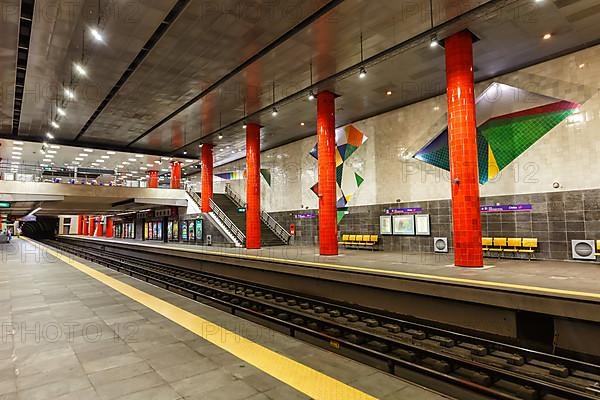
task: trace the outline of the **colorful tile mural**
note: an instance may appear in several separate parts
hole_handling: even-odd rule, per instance
[[[336,171],[337,193],[338,223],[346,213],[346,207],[356,193],[358,189],[364,182],[364,177],[345,164],[348,160],[369,138],[352,125],[341,128],[335,130],[336,141]],[[318,145],[315,145],[309,153],[316,159],[318,159]],[[317,195],[318,193],[318,182],[310,188]]]
[[[480,184],[484,184],[495,177],[508,165],[567,117],[577,111],[579,104],[542,95],[499,83],[493,83],[476,99],[479,178]],[[449,171],[448,127],[415,154],[414,158]]]

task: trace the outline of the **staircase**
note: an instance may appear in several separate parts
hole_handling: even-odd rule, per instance
[[[213,201],[239,229],[246,236],[246,216],[245,207],[237,204],[226,194],[213,194]],[[279,237],[263,220],[261,215],[261,247],[286,245],[288,242]]]

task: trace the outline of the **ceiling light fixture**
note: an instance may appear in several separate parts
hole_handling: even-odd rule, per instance
[[[245,121],[242,126],[243,129],[246,129],[247,128],[247,124]]]
[[[66,115],[66,111],[62,108],[61,107],[57,107],[57,112],[60,116],[64,116]]]
[[[367,72],[365,68],[364,67],[360,67],[359,72],[359,78],[363,79],[367,76]]]
[[[300,125],[303,126],[306,124],[303,122],[301,122]]]
[[[74,66],[76,72],[81,76],[87,76],[87,72],[85,68],[79,63],[75,63]]]
[[[47,131],[46,136],[48,139],[54,139],[54,135],[52,133],[48,132]]]
[[[392,95],[392,91],[390,90],[389,89],[386,93],[387,96],[391,96]]]
[[[544,40],[547,40],[551,38],[552,36],[552,34],[550,33],[546,33],[543,37]]]
[[[579,69],[583,69],[585,66],[585,64],[583,63],[578,65]]]
[[[145,156],[141,154],[136,154],[135,157],[138,158],[142,158]]]
[[[223,135],[221,134],[219,134],[218,137],[218,139],[223,139]]]
[[[13,144],[18,145],[24,145],[24,142],[20,141],[14,141]]]
[[[312,88],[309,92],[308,99],[309,101],[313,101],[315,98],[315,96],[313,91]]]
[[[60,146],[58,145],[50,145],[50,148],[55,149],[60,149]]]
[[[312,60],[309,65],[310,73],[310,88],[308,96],[308,100],[311,101],[312,101],[315,99],[315,95],[313,89],[312,90],[313,84],[313,69]]]
[[[187,151],[184,151],[183,154],[186,155],[187,155]]]
[[[104,41],[103,35],[102,35],[100,31],[95,28],[91,27],[93,28],[90,28],[90,33],[95,41],[103,43]]]
[[[114,155],[117,153],[113,151],[107,151],[107,154],[110,155]]]
[[[94,151],[91,149],[89,149],[85,148],[87,149],[83,149],[83,151],[88,153],[92,153]]]
[[[278,111],[277,107],[273,107],[272,112],[272,116],[274,116],[274,117],[278,115]]]
[[[360,52],[361,62],[361,66],[359,70],[359,75],[358,75],[360,79],[364,79],[366,77],[367,73],[366,69],[364,66],[364,57],[363,38],[363,34],[361,31],[360,36]]]
[[[75,98],[75,94],[74,91],[70,89],[65,87],[64,89],[64,93],[67,99],[72,100],[76,99]]]
[[[60,125],[55,121],[51,121],[51,123],[50,123],[52,127],[56,129],[60,128]]]

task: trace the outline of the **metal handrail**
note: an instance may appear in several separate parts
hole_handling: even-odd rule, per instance
[[[267,212],[261,209],[260,214],[260,218],[281,240],[287,244],[289,244],[291,234],[284,228]],[[246,208],[247,205],[236,192],[232,190],[229,184],[225,184],[225,194],[235,203],[240,207]]]
[[[209,203],[212,209],[212,210],[225,226],[226,228],[230,230],[235,237],[239,240],[242,245],[246,242],[246,236],[231,220],[213,200],[213,198],[209,199]]]
[[[214,213],[220,220],[227,229],[239,240],[242,245],[245,243],[246,237],[244,233],[236,226],[222,210],[212,199],[209,199],[209,203]],[[195,201],[197,205],[201,206],[201,199],[196,192],[194,192],[190,186],[186,186],[185,189],[186,193]]]

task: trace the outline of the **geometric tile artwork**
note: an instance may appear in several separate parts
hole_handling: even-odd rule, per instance
[[[493,83],[476,99],[477,131],[478,163],[480,184],[484,184],[495,177],[508,165],[567,117],[577,111],[579,104],[531,92],[500,83]],[[449,162],[448,129],[447,127],[413,156],[415,158],[448,171],[450,170]]]
[[[338,214],[338,222],[344,214],[341,209],[345,209],[348,203],[352,198],[358,189],[364,182],[364,178],[350,167],[345,164],[355,151],[366,142],[368,138],[361,132],[352,125],[341,128],[335,130],[336,143],[335,155],[336,163],[337,202],[337,207],[340,212]],[[315,145],[309,153],[316,159],[318,159],[318,145]],[[318,182],[310,188],[318,196]]]

